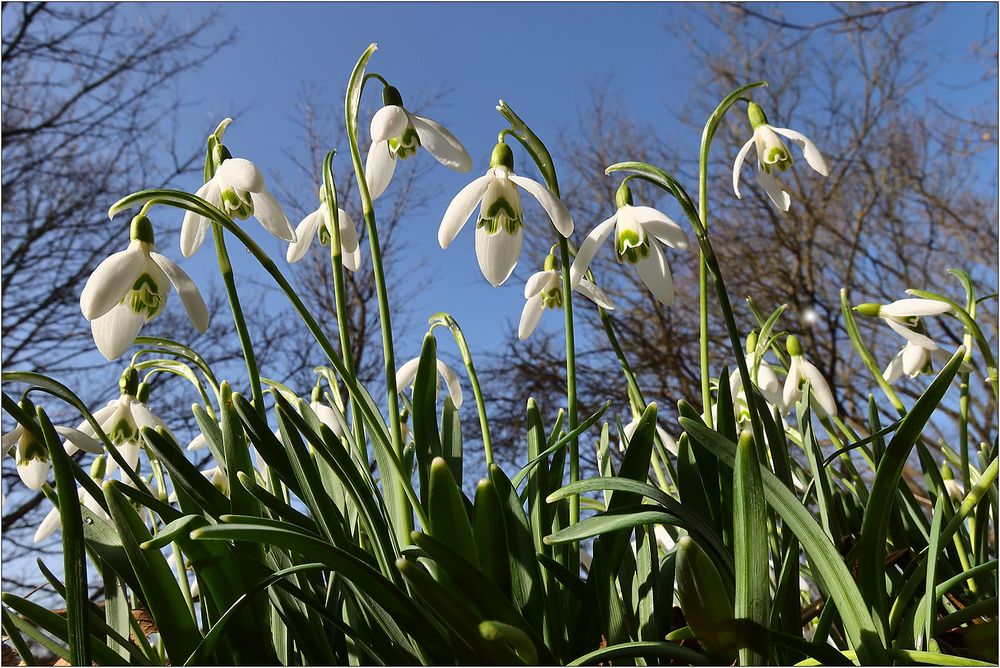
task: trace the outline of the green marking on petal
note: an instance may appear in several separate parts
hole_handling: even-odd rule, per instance
[[[513,236],[523,225],[522,215],[519,208],[502,197],[498,197],[484,209],[481,210],[477,227],[485,229],[488,234],[493,235],[497,233],[502,229]]]
[[[48,451],[44,444],[36,439],[26,431],[21,437],[19,445],[17,449],[17,465],[29,464],[32,460],[48,461]]]
[[[226,188],[221,191],[221,197],[225,211],[231,216],[244,220],[253,214],[254,210],[253,204],[248,192],[243,199],[233,188]]]
[[[151,318],[157,313],[164,298],[160,293],[158,286],[148,273],[143,273],[138,277],[130,290],[121,302],[137,313],[146,315],[147,319]]]
[[[122,418],[108,431],[108,435],[112,443],[117,446],[123,445],[124,443],[137,440],[138,436],[138,431],[127,419]]]
[[[561,289],[557,287],[542,293],[542,304],[543,308],[554,309],[561,309],[563,305],[563,299]]]
[[[619,231],[616,237],[616,252],[619,263],[626,261],[633,264],[648,256],[650,251],[649,245],[649,241],[645,234],[636,229],[626,228]]]
[[[388,142],[390,153],[395,157],[399,159],[404,160],[415,154],[420,145],[419,138],[414,127],[410,123],[401,136],[390,138]]]

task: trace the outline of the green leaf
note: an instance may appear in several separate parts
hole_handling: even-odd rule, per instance
[[[52,466],[58,496],[62,538],[66,591],[68,636],[71,664],[87,666],[91,664],[91,652],[88,640],[89,632],[87,569],[83,535],[81,505],[69,458],[56,431],[42,408],[38,406],[37,415]]]
[[[797,536],[810,560],[828,587],[835,602],[849,640],[854,647],[859,650],[863,661],[877,664],[883,662],[884,646],[877,630],[864,604],[859,591],[839,552],[802,504],[786,486],[768,470],[762,468],[761,475],[766,501],[781,517],[784,522]],[[684,416],[678,419],[684,429],[708,448],[727,466],[734,466],[736,445],[719,435],[699,420]],[[682,414],[691,415],[695,411],[685,402],[679,402]]]
[[[118,531],[122,545],[138,580],[143,598],[154,619],[171,663],[178,664],[190,655],[201,636],[175,580],[173,573],[160,552],[141,549],[140,545],[152,538],[144,522],[135,511],[120,490],[122,483],[108,480],[103,486],[111,517]],[[144,432],[152,431],[144,428]]]
[[[189,497],[199,509],[211,517],[218,517],[230,511],[229,499],[218,490],[211,483],[187,458],[176,443],[165,432],[147,427],[141,427],[140,432],[143,439],[153,451],[162,465],[166,468],[176,489]]]
[[[413,432],[422,502],[427,507],[430,469],[432,459],[441,456],[441,446],[437,423],[438,378],[436,343],[433,334],[427,333],[424,338],[413,388],[412,401]]]
[[[919,437],[925,425],[942,400],[963,360],[965,348],[961,346],[906,415],[889,443],[877,469],[862,523],[860,538],[861,551],[859,555],[858,576],[859,585],[865,601],[876,619],[888,620],[885,584],[885,569],[886,537],[889,517],[893,507],[903,469],[915,442]],[[838,599],[838,607],[844,603]]]
[[[240,420],[233,404],[233,395],[229,382],[223,381],[220,387],[220,396],[221,430],[224,455],[224,462],[220,462],[219,466],[224,466],[228,480],[236,481],[240,472],[251,475],[255,472]],[[231,484],[229,494],[230,512],[237,514],[259,514],[260,510],[256,500],[240,485]]]
[[[769,614],[770,576],[768,562],[768,543],[766,513],[766,506],[755,444],[751,433],[745,431],[740,437],[736,455],[733,494],[734,508],[734,546],[736,571],[734,613],[737,618],[750,620],[767,628]],[[739,662],[741,666],[756,665],[766,665],[768,658],[767,642],[762,642],[760,646],[746,647],[741,646],[739,650]]]
[[[529,524],[520,500],[506,475],[498,466],[492,464],[489,468],[489,477],[498,501],[502,520],[501,526],[505,530],[507,550],[499,554],[509,561],[511,584],[513,599],[528,623],[536,627],[541,627],[543,615],[543,589]]]
[[[475,539],[466,509],[467,501],[452,476],[446,461],[440,457],[435,457],[430,465],[430,474],[428,502],[430,526],[427,533],[440,540],[449,542],[457,552],[472,564],[479,565]]]
[[[443,456],[452,472],[455,480],[463,480],[463,442],[460,415],[450,395],[446,394],[443,404],[441,424],[441,442]]]
[[[701,654],[691,649],[675,643],[666,641],[653,642],[649,641],[623,643],[609,646],[586,654],[570,662],[568,666],[607,665],[618,659],[644,658],[649,659],[661,658],[676,662],[687,663],[693,665],[711,665],[713,661]]]
[[[686,622],[703,648],[711,655],[728,664],[736,657],[736,639],[733,604],[727,589],[713,562],[699,545],[689,536],[684,536],[677,542],[677,557],[675,571],[675,584],[680,606]]]
[[[239,394],[232,394],[233,404],[258,454],[283,483],[297,496],[301,496],[299,485],[291,466],[285,447],[276,437],[251,403]]]

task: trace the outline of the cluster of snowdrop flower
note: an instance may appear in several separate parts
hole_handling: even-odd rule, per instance
[[[881,318],[895,332],[905,339],[906,343],[885,369],[883,376],[887,382],[894,383],[905,375],[913,379],[922,373],[931,373],[931,363],[934,357],[943,362],[947,362],[950,356],[937,345],[927,334],[926,327],[919,318],[929,316],[942,315],[951,311],[951,306],[943,301],[918,298],[906,298],[884,305],[867,303],[856,306],[855,310],[865,316]]]

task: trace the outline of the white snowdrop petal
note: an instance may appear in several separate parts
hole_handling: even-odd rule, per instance
[[[792,409],[800,396],[800,392],[799,383],[801,379],[800,365],[801,363],[801,356],[792,356],[783,388],[782,399],[782,412],[786,413]]]
[[[189,451],[196,451],[204,448],[208,446],[207,439],[203,433],[199,433],[188,445],[186,449]]]
[[[769,174],[762,169],[758,169],[757,174],[758,183],[764,188],[774,205],[783,211],[788,211],[790,204],[790,197],[775,177]]]
[[[55,431],[67,440],[66,447],[66,451],[70,454],[74,454],[78,449],[93,454],[103,454],[104,450],[103,445],[93,437],[78,430],[63,426],[55,426]],[[72,446],[72,452],[69,451]]]
[[[909,341],[928,350],[936,350],[938,347],[934,341],[925,335],[918,332],[890,318],[884,318],[885,322],[896,332]]]
[[[52,508],[39,525],[33,537],[33,544],[41,543],[55,533],[61,526],[61,520],[58,508]]]
[[[658,243],[650,242],[649,247],[649,255],[636,263],[641,279],[657,300],[667,306],[673,305],[675,296],[672,276],[663,254],[659,247]]]
[[[20,479],[30,490],[37,491],[41,489],[47,479],[50,466],[47,459],[42,459],[34,458],[22,463],[19,461],[16,466]]]
[[[0,449],[2,449],[3,454],[6,455],[10,449],[15,447],[20,437],[24,432],[24,428],[18,424],[15,428],[6,434],[4,434],[0,440]]]
[[[474,180],[462,189],[451,201],[443,216],[439,227],[438,236],[439,245],[443,248],[447,248],[467,222],[476,208],[480,203],[489,185],[496,178],[491,171],[486,174]]]
[[[97,348],[106,359],[113,360],[121,356],[134,342],[146,321],[145,315],[134,312],[123,304],[119,304],[104,315],[91,321],[92,334]]]
[[[525,340],[530,337],[539,322],[544,311],[541,296],[537,294],[530,297],[526,302],[522,310],[518,328],[518,336],[520,340]]]
[[[400,367],[396,374],[396,383],[397,391],[401,391],[413,384],[419,363],[419,357],[410,360]]]
[[[390,182],[396,166],[396,158],[390,153],[388,141],[373,142],[366,160],[365,177],[370,197],[373,201],[384,193]]]
[[[902,358],[902,369],[905,374],[912,378],[918,376],[929,361],[930,355],[930,351],[918,345],[908,342],[901,352]]]
[[[799,132],[788,129],[775,127],[772,126],[773,131],[786,137],[793,141],[802,151],[807,163],[816,171],[825,177],[828,176],[828,169],[825,161],[821,153],[812,141]]]
[[[570,270],[570,281],[572,286],[577,286],[589,268],[591,261],[613,230],[618,217],[618,211],[613,216],[602,222],[589,233],[578,251]]]
[[[550,190],[541,184],[531,179],[511,173],[508,178],[514,183],[532,195],[539,203],[547,213],[557,231],[563,236],[568,238],[573,232],[574,224],[567,208]]]
[[[464,173],[470,171],[473,165],[471,157],[465,148],[457,138],[443,126],[433,120],[411,114],[409,117],[418,135],[421,145],[443,165]]]
[[[903,376],[903,363],[902,359],[905,348],[896,355],[883,372],[883,377],[889,384],[893,384]]]
[[[880,308],[879,315],[891,317],[919,317],[944,314],[951,310],[951,306],[944,302],[936,300],[919,298],[906,298],[895,301]]]
[[[449,393],[456,408],[460,408],[463,401],[463,393],[459,379],[455,371],[438,359],[436,362],[437,370],[440,375],[444,380]]]
[[[320,224],[323,219],[322,210],[326,206],[322,204],[321,208],[307,215],[298,225],[295,230],[295,234],[296,240],[290,243],[286,253],[286,261],[290,263],[295,263],[302,259],[308,251],[316,235]]]
[[[528,299],[539,293],[548,286],[554,275],[557,275],[555,271],[546,270],[534,273],[525,283],[524,292],[525,299]]]
[[[584,278],[582,278],[577,286],[572,289],[577,292],[583,295],[599,306],[607,310],[614,310],[615,306],[610,296],[594,283]]]
[[[261,193],[264,189],[264,179],[260,171],[251,161],[241,158],[230,158],[223,161],[217,169],[216,176],[221,184],[227,184],[236,189],[252,193]]]
[[[836,405],[829,385],[824,377],[817,367],[803,358],[800,363],[800,367],[804,376],[808,379],[812,390],[812,394],[816,401],[823,409],[827,413],[832,416],[836,416]]]
[[[491,235],[483,227],[476,229],[476,253],[483,274],[493,286],[497,287],[506,281],[513,271],[520,256],[523,240],[523,228],[519,228],[514,234],[501,230]]]
[[[401,136],[407,128],[409,121],[408,116],[404,109],[397,105],[386,105],[381,108],[373,115],[370,127],[371,141],[376,142],[382,142],[392,138]]]
[[[126,250],[113,254],[101,262],[87,280],[80,297],[81,312],[88,321],[104,315],[121,302],[145,267],[145,254],[136,242],[132,242]]]
[[[254,209],[254,215],[264,228],[273,235],[285,241],[296,241],[296,235],[276,198],[268,191],[250,193]]]
[[[735,159],[732,178],[734,192],[738,199],[742,197],[739,191],[739,182],[740,172],[750,149],[754,144],[754,137],[751,137],[743,146]]]
[[[689,242],[686,234],[680,225],[661,212],[653,208],[644,206],[630,206],[630,210],[636,222],[648,233],[670,247],[681,249],[689,249]]]
[[[757,385],[765,399],[769,403],[773,405],[780,405],[782,400],[782,394],[783,388],[777,376],[772,368],[765,362],[761,362],[757,372]]]
[[[209,322],[209,313],[205,302],[193,280],[176,264],[168,258],[158,253],[151,253],[151,257],[163,271],[178,294],[192,323],[201,333],[207,329]]]
[[[181,228],[180,239],[180,249],[185,258],[189,258],[199,249],[203,242],[211,223],[209,219],[191,211],[186,211]],[[217,209],[221,209],[222,205],[221,193],[217,180],[213,179],[203,184],[194,195],[206,201]]]

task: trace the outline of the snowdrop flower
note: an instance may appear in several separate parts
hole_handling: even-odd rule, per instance
[[[325,185],[320,190],[320,207],[305,217],[295,229],[295,240],[288,247],[286,258],[289,263],[295,263],[303,258],[317,235],[322,245],[328,245],[332,237],[332,225],[327,204]],[[337,213],[341,243],[343,267],[353,272],[360,268],[361,254],[356,230],[353,220],[341,207]]]
[[[294,241],[296,237],[280,205],[272,194],[266,190],[263,176],[253,163],[243,158],[232,158],[225,146],[218,143],[216,159],[217,168],[213,177],[196,191],[195,195],[205,200],[231,218],[246,219],[252,214],[268,232],[283,240]],[[201,246],[211,223],[210,219],[188,210],[183,221],[180,238],[180,247],[184,257],[191,257]]]
[[[123,456],[131,469],[137,470],[141,445],[139,430],[142,427],[156,428],[161,427],[169,432],[164,422],[152,413],[145,404],[148,394],[148,387],[145,383],[139,384],[137,369],[130,367],[123,372],[119,385],[121,393],[119,399],[114,400],[93,414],[95,420]],[[92,437],[96,437],[96,432],[88,421],[84,420],[76,429]],[[119,468],[117,462],[113,459],[108,463],[108,474]]]
[[[571,283],[575,286],[580,284],[594,256],[614,229],[616,257],[619,263],[626,262],[635,265],[643,282],[659,302],[669,306],[674,302],[674,288],[671,273],[660,246],[661,242],[673,248],[685,249],[689,247],[686,235],[680,226],[661,212],[649,207],[633,205],[632,195],[627,183],[622,183],[616,195],[617,211],[613,216],[601,223],[589,233],[578,252],[571,268]]]
[[[636,415],[628,424],[623,427],[623,433],[624,439],[619,441],[619,452],[625,453],[626,447],[626,443],[631,441],[639,423],[640,417]],[[672,454],[677,455],[677,445],[675,440],[658,424],[656,426],[656,432],[659,436],[665,448]]]
[[[829,385],[817,367],[803,357],[801,346],[796,336],[789,336],[786,345],[791,360],[783,390],[782,400],[785,412],[789,411],[801,397],[802,385],[808,380],[811,388],[812,396],[822,409],[831,416],[836,416],[836,405]]]
[[[463,173],[472,170],[472,160],[465,148],[452,133],[435,121],[411,113],[403,107],[399,91],[395,87],[387,86],[383,90],[383,106],[372,118],[370,130],[372,145],[366,160],[365,177],[371,199],[375,199],[385,192],[394,172],[397,159],[407,159],[416,153],[418,147],[422,146],[443,165]]]
[[[920,317],[947,313],[951,308],[947,303],[932,299],[908,298],[895,301],[888,305],[868,304],[860,304],[854,309],[863,315],[880,317],[898,334],[906,338],[906,344],[885,369],[883,376],[887,382],[893,383],[900,379],[904,374],[912,378],[930,369],[933,356],[947,362],[948,356],[927,334]]]
[[[808,165],[823,176],[828,176],[828,169],[824,159],[817,147],[806,137],[798,132],[769,125],[761,107],[752,101],[748,106],[747,113],[753,129],[753,136],[743,145],[736,158],[733,170],[733,186],[736,196],[740,199],[739,184],[740,172],[751,147],[755,147],[757,159],[757,181],[764,188],[772,202],[784,212],[790,208],[790,197],[772,171],[775,169],[782,172],[788,169],[793,163],[789,150],[778,135],[783,135],[799,146]]]
[[[448,366],[439,360],[435,360],[438,372],[437,387],[440,392],[440,379],[444,380],[449,394],[457,410],[461,406],[463,399],[463,394],[457,374]],[[400,367],[396,375],[396,384],[398,391],[413,384],[415,380],[419,363],[419,357],[410,360]]]
[[[344,433],[343,427],[334,409],[321,401],[322,395],[322,390],[318,384],[313,390],[311,395],[310,408],[322,424],[326,425],[338,438],[342,437]]]
[[[522,247],[524,227],[519,187],[535,198],[546,212],[558,232],[567,239],[573,232],[573,222],[564,204],[544,186],[534,180],[515,174],[513,170],[513,155],[509,147],[501,142],[496,145],[491,156],[490,168],[485,175],[474,180],[459,192],[449,205],[442,219],[438,234],[439,245],[444,249],[449,246],[478,206],[480,210],[476,232],[476,253],[483,274],[494,287],[501,285],[510,276],[518,261]]]
[[[96,346],[105,358],[112,360],[122,355],[134,342],[145,323],[159,315],[165,306],[171,284],[178,293],[192,323],[200,332],[204,332],[209,323],[209,314],[203,298],[191,278],[171,260],[155,251],[152,225],[146,216],[140,215],[132,219],[128,249],[112,255],[100,263],[88,279],[80,296],[81,309],[84,316],[90,322]]]
[[[752,331],[748,336],[746,342],[746,349],[748,353],[744,359],[753,379],[756,366],[756,377],[753,381],[766,401],[773,406],[783,407],[783,390],[782,385],[774,371],[768,363],[762,359],[757,364],[757,331]],[[741,403],[746,407],[746,397],[738,367],[731,372],[729,377],[730,395],[733,399],[734,404]]]
[[[38,439],[28,429],[17,423],[10,432],[2,436],[0,447],[4,454],[13,453],[16,459],[16,469],[23,483],[30,489],[36,491],[42,488],[47,479],[50,466],[48,450],[44,442]],[[54,426],[55,431],[66,439],[63,446],[70,455],[80,449],[95,454],[103,453],[102,445],[87,434],[76,429],[60,426]],[[33,415],[35,410],[31,402],[25,399],[21,401],[21,406],[28,414]]]
[[[546,257],[543,271],[533,274],[526,282],[524,292],[526,302],[521,314],[518,335],[521,340],[526,340],[535,329],[545,309],[561,309],[563,305],[560,272],[555,269],[555,257],[551,254]],[[583,295],[600,307],[612,311],[614,306],[610,297],[592,282],[583,278],[574,290]]]

